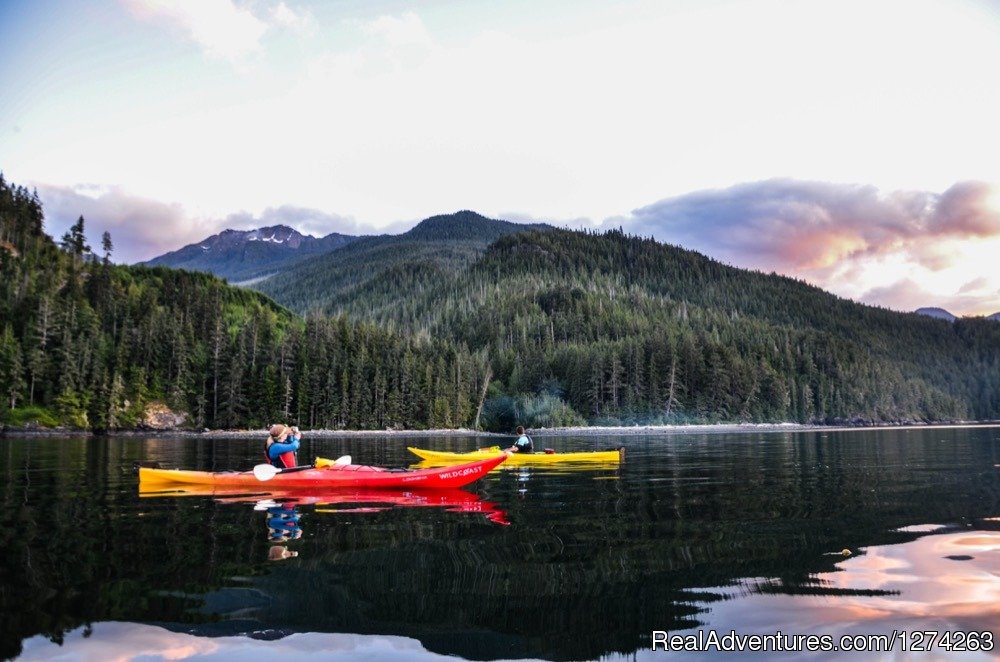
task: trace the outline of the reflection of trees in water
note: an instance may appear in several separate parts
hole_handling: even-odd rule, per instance
[[[900,525],[990,514],[1000,507],[997,478],[976,468],[993,464],[990,444],[970,443],[963,430],[948,444],[941,444],[936,432],[865,432],[865,443],[848,443],[835,435],[794,435],[770,444],[723,444],[719,437],[685,437],[686,453],[666,458],[649,458],[649,468],[629,464],[634,473],[616,481],[586,481],[586,490],[545,475],[532,475],[528,498],[521,498],[518,472],[501,472],[498,482],[489,484],[490,498],[501,503],[513,524],[509,529],[470,533],[459,526],[396,521],[393,527],[324,527],[318,531],[320,555],[306,567],[284,567],[278,575],[260,580],[272,592],[297,596],[280,602],[297,608],[275,616],[297,628],[400,634],[417,637],[434,651],[473,658],[526,655],[560,658],[589,658],[646,647],[651,629],[685,629],[698,624],[700,607],[725,597],[697,587],[731,586],[751,577],[771,577],[763,591],[793,594],[847,595],[816,582],[815,573],[833,570],[840,558],[827,552],[911,540],[915,535],[892,531]],[[928,480],[935,486],[935,499],[927,499]]]
[[[223,521],[217,508],[197,509],[199,504],[167,499],[136,504],[136,477],[128,470],[137,457],[134,444],[81,439],[31,440],[23,444],[4,443],[6,455],[0,463],[0,500],[2,504],[0,530],[0,615],[0,659],[18,656],[23,638],[41,634],[60,644],[65,633],[82,625],[106,620],[196,622],[210,617],[188,611],[201,602],[201,595],[224,583],[227,576],[257,573],[253,564],[232,562],[233,550],[255,550],[256,559],[266,556],[266,541],[246,535],[257,521],[252,510],[241,515],[245,525],[232,526],[229,512]],[[56,470],[39,470],[37,464],[60,467]]]
[[[41,632],[55,639],[83,623],[108,620],[172,622],[201,633],[235,633],[262,626],[281,632],[302,631],[399,634],[418,638],[431,650],[473,658],[508,657],[589,658],[646,647],[651,630],[690,628],[699,622],[699,609],[722,597],[700,587],[729,587],[745,578],[772,578],[762,590],[789,593],[828,590],[815,582],[815,573],[830,570],[839,559],[826,552],[909,540],[918,535],[891,531],[900,526],[996,514],[1000,507],[994,436],[958,430],[947,433],[948,443],[941,443],[942,432],[866,432],[856,438],[820,433],[730,443],[720,436],[690,436],[674,442],[670,449],[631,453],[617,480],[594,480],[593,474],[532,474],[523,497],[517,471],[489,477],[479,489],[506,511],[512,526],[499,527],[478,516],[447,514],[438,509],[400,509],[364,514],[328,514],[300,507],[310,533],[294,544],[301,557],[270,565],[261,514],[247,504],[218,504],[206,498],[136,500],[135,478],[120,471],[134,460],[127,443],[65,442],[50,446],[65,471],[36,471],[24,445],[5,444],[1,459],[0,596],[0,656],[16,656],[21,639]],[[239,463],[240,444],[221,444],[219,450],[188,443],[173,464]],[[221,590],[235,576],[250,578],[250,591]],[[205,621],[239,615],[249,621],[214,624]]]

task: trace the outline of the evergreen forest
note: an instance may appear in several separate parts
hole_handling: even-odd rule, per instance
[[[249,428],[284,419],[308,428],[355,429],[479,427],[507,431],[517,423],[540,428],[560,425],[786,421],[842,423],[1000,419],[1000,323],[982,318],[962,318],[954,323],[857,304],[790,278],[732,268],[700,254],[618,231],[598,233],[518,226],[467,212],[429,219],[402,236],[365,238],[303,262],[258,286],[269,295],[231,286],[210,274],[112,264],[113,240],[105,234],[98,249],[89,247],[82,216],[58,243],[44,232],[44,214],[37,195],[0,179],[0,412],[6,425],[61,425],[101,430],[137,427],[147,403],[160,402],[185,413],[192,428]]]
[[[344,316],[300,318],[259,293],[230,286],[212,275],[162,268],[118,266],[111,263],[112,239],[106,235],[97,253],[88,245],[82,216],[58,244],[45,233],[43,211],[37,195],[0,179],[0,415],[7,425],[65,426],[103,430],[137,427],[148,403],[159,402],[189,414],[188,424],[196,428],[257,428],[282,419],[310,427],[363,429],[453,427],[472,423],[488,358],[451,343],[386,332],[369,323],[348,321]]]

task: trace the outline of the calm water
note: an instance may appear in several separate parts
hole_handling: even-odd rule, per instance
[[[248,468],[257,462],[261,444],[244,440],[0,438],[0,658],[38,659],[181,658],[250,658],[346,656],[373,659],[541,659],[660,658],[649,650],[653,631],[818,634],[892,633],[893,629],[984,632],[1000,642],[1000,428],[947,429],[540,439],[541,444],[571,451],[627,446],[622,467],[559,472],[536,469],[501,470],[461,491],[433,496],[395,492],[373,495],[303,495],[294,500],[259,494],[139,496],[132,462],[156,460],[166,466],[205,469]],[[307,439],[299,459],[350,453],[358,463],[398,466],[412,463],[406,444],[460,451],[494,443],[493,439]]]

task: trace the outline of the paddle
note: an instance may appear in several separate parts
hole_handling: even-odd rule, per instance
[[[283,469],[279,469],[270,464],[258,464],[253,469],[253,473],[256,479],[262,482],[270,481],[276,474],[300,471],[313,468],[311,465]],[[352,459],[350,455],[343,455],[334,462],[335,465],[347,465],[351,464]]]

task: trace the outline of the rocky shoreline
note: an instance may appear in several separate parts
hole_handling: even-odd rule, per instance
[[[527,430],[532,437],[578,436],[615,436],[703,434],[766,433],[780,432],[869,430],[878,429],[918,429],[981,426],[1000,426],[1000,421],[955,421],[936,423],[918,423],[914,422],[831,425],[788,423],[745,423],[630,426],[541,428]],[[59,436],[74,435],[97,436],[105,435],[113,436],[199,437],[213,439],[257,439],[266,436],[267,428],[227,430],[151,429],[117,430],[98,434],[91,431],[67,428],[5,427],[0,430],[0,436]],[[486,432],[467,429],[395,430],[357,430],[303,429],[303,433],[311,437],[331,438],[428,437],[512,437],[513,433]]]

